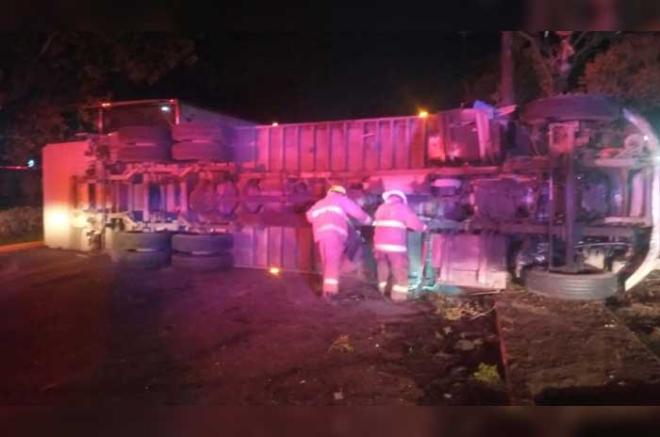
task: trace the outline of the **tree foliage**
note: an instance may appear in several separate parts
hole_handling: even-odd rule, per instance
[[[647,34],[625,34],[605,51],[599,54],[586,66],[582,82],[586,90],[591,93],[601,93],[615,96],[642,110],[648,110],[660,105],[660,56],[658,49],[660,42],[660,35],[653,33]]]
[[[196,61],[194,41],[174,35],[158,33],[132,33],[109,35],[97,33],[71,32],[54,32],[47,34],[26,34],[10,33],[0,35],[0,160],[15,163],[23,163],[28,157],[37,156],[41,147],[47,142],[61,140],[68,137],[79,128],[76,110],[82,105],[103,99],[120,98],[125,91],[131,89],[144,89],[154,85],[173,69],[190,65]]]

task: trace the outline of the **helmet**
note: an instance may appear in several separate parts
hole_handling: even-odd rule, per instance
[[[328,193],[330,193],[332,192],[341,194],[346,195],[346,191],[344,187],[340,185],[333,185],[328,189]]]
[[[390,197],[395,196],[399,197],[401,198],[403,202],[407,204],[407,198],[404,192],[400,190],[388,190],[382,194],[382,198],[386,203]]]

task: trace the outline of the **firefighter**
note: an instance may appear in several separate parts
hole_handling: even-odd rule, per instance
[[[362,224],[367,225],[371,224],[371,217],[346,195],[346,190],[341,185],[334,185],[329,188],[326,196],[314,204],[306,213],[307,220],[313,225],[314,240],[318,243],[323,269],[323,297],[328,298],[337,294],[339,286],[339,272],[347,238],[349,234],[349,217],[354,218]]]
[[[417,231],[425,231],[426,227],[408,205],[406,196],[401,190],[390,190],[382,194],[384,203],[379,206],[375,213],[374,228],[374,249],[377,265],[378,287],[381,293],[385,295],[390,275],[394,278],[391,290],[391,298],[395,301],[402,301],[408,299],[408,276],[409,262],[407,250],[407,228]]]

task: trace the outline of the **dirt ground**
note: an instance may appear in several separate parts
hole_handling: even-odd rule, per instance
[[[500,296],[496,306],[510,395],[514,404],[525,403],[560,405],[660,404],[660,361],[657,356],[650,352],[632,331],[601,301],[571,301],[545,298],[521,291],[512,290]]]
[[[5,352],[0,363],[0,404],[42,405],[118,403],[261,405],[507,404],[508,399],[504,385],[491,298],[483,297],[466,300],[426,296],[410,303],[395,304],[383,299],[373,287],[352,281],[344,286],[343,299],[333,306],[316,297],[314,278],[293,274],[273,276],[264,271],[244,270],[207,274],[183,272],[170,268],[152,272],[119,270],[104,256],[93,256],[43,249],[0,256],[0,342]]]
[[[656,355],[660,356],[660,271],[654,271],[641,284],[626,294],[609,302],[609,307],[617,316],[624,323],[639,336],[639,337]]]

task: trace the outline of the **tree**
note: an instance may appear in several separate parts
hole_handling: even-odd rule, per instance
[[[543,96],[550,96],[564,93],[575,90],[580,86],[579,80],[586,63],[598,50],[603,48],[614,36],[614,32],[581,32],[563,31],[530,33],[522,32],[517,32],[523,43],[520,49],[523,59],[533,66],[537,82]]]
[[[652,109],[660,104],[660,57],[658,53],[658,46],[660,42],[660,34],[633,34],[624,35],[605,51],[597,55],[586,66],[582,82],[587,92],[612,95],[620,98],[627,103],[644,111]]]
[[[476,69],[478,73],[469,78],[464,94],[466,100],[480,99],[505,104],[510,100],[511,94],[515,95],[515,103],[522,104],[534,99],[580,90],[582,85],[580,78],[587,62],[613,39],[616,33],[612,32],[539,32],[531,33],[518,31],[512,41],[502,38],[502,44],[506,52],[506,46],[510,46],[513,57],[513,94],[510,89],[502,91],[502,70],[494,59],[488,59],[487,64]],[[501,57],[501,67],[510,67],[509,60]]]
[[[168,34],[152,33],[131,33],[112,35],[77,32],[55,32],[48,34],[1,34],[0,42],[0,160],[13,163],[24,163],[28,157],[37,156],[42,146],[48,142],[67,138],[80,127],[76,111],[81,105],[104,99],[114,98],[121,95],[123,90],[132,87],[146,89],[154,85],[169,72],[179,67],[190,65],[196,61],[195,46],[192,40]]]

